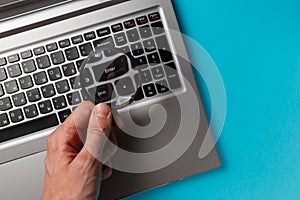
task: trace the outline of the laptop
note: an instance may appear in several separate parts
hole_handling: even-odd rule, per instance
[[[83,64],[91,53],[108,45],[121,51],[127,51],[133,59],[139,73],[139,95],[125,108],[120,109],[119,116],[123,117],[127,129],[113,128],[118,141],[119,149],[112,161],[113,175],[102,183],[100,199],[118,199],[194,175],[221,166],[215,147],[204,157],[199,158],[199,149],[203,146],[214,145],[193,73],[179,28],[171,0],[56,0],[1,0],[0,5],[0,178],[0,199],[41,199],[43,189],[44,167],[47,136],[70,115],[79,103],[89,99],[78,80]],[[128,91],[129,83],[120,79],[126,77],[128,70],[120,73],[109,73],[101,86],[100,102],[111,103],[115,97],[103,98],[102,94],[109,93],[108,85],[115,89],[116,94],[120,96]],[[115,84],[117,80],[124,85],[116,88]],[[131,80],[127,79],[132,84],[136,84],[137,80]],[[210,139],[204,139],[208,133]],[[134,122],[135,125],[126,125]]]

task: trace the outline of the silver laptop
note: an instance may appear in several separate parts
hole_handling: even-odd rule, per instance
[[[114,89],[117,96],[129,93],[128,89],[131,85],[139,86],[132,101],[127,107],[121,109],[119,114],[125,122],[125,129],[113,128],[118,140],[119,150],[112,163],[114,169],[112,177],[102,183],[100,199],[117,199],[178,180],[219,166],[220,162],[215,147],[204,157],[199,158],[199,149],[203,146],[214,146],[213,139],[204,139],[210,133],[207,121],[182,38],[172,5],[171,0],[58,0],[0,0],[0,178],[0,199],[41,199],[42,195],[47,136],[68,117],[80,102],[90,100],[78,78],[86,58],[100,47],[112,47],[129,53],[139,74],[138,81],[126,77],[127,71],[106,74],[105,80],[101,79],[101,94],[110,93],[110,87]],[[98,102],[112,103],[115,97],[111,95],[100,96]],[[115,85],[117,81],[124,84],[119,87]],[[135,134],[128,134],[128,130],[132,130]],[[129,125],[134,120],[135,125]],[[133,158],[132,154],[139,156]],[[153,134],[154,129],[158,132]]]

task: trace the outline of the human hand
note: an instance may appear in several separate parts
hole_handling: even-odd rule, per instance
[[[97,199],[100,191],[101,176],[103,180],[109,177],[112,172],[111,168],[101,164],[100,160],[108,163],[111,156],[115,153],[113,148],[106,143],[108,139],[112,139],[114,135],[110,134],[111,129],[112,113],[109,107],[104,104],[95,105],[89,102],[83,102],[66,120],[63,124],[56,129],[49,137],[47,143],[47,156],[45,160],[45,174],[43,200],[86,200]],[[83,146],[83,141],[85,141]]]

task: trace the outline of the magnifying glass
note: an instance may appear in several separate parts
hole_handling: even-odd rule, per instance
[[[97,48],[96,51],[90,53],[90,54],[81,65],[79,80],[83,91],[89,99],[89,100],[95,104],[102,103],[106,103],[110,105],[112,109],[120,109],[126,107],[137,99],[141,92],[141,87],[140,74],[134,58],[129,51],[123,49],[113,48]]]

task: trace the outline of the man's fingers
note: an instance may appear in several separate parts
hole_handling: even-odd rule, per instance
[[[100,161],[102,161],[103,151],[106,143],[108,139],[111,128],[111,124],[112,118],[111,109],[105,104],[101,103],[94,107],[89,120],[89,124],[87,129],[87,133],[86,140],[84,146],[80,152],[77,156],[79,160],[85,160],[90,161],[96,158]]]
[[[81,103],[65,121],[65,122],[58,127],[55,132],[49,136],[48,143],[48,150],[53,145],[54,145],[55,148],[57,145],[53,144],[59,142],[64,145],[69,145],[71,146],[79,152],[82,147],[82,141],[84,140],[83,135],[79,136],[78,133],[80,133],[88,124],[92,110],[93,110],[94,106],[95,105],[90,102],[85,102]],[[64,148],[63,145],[62,148]]]

